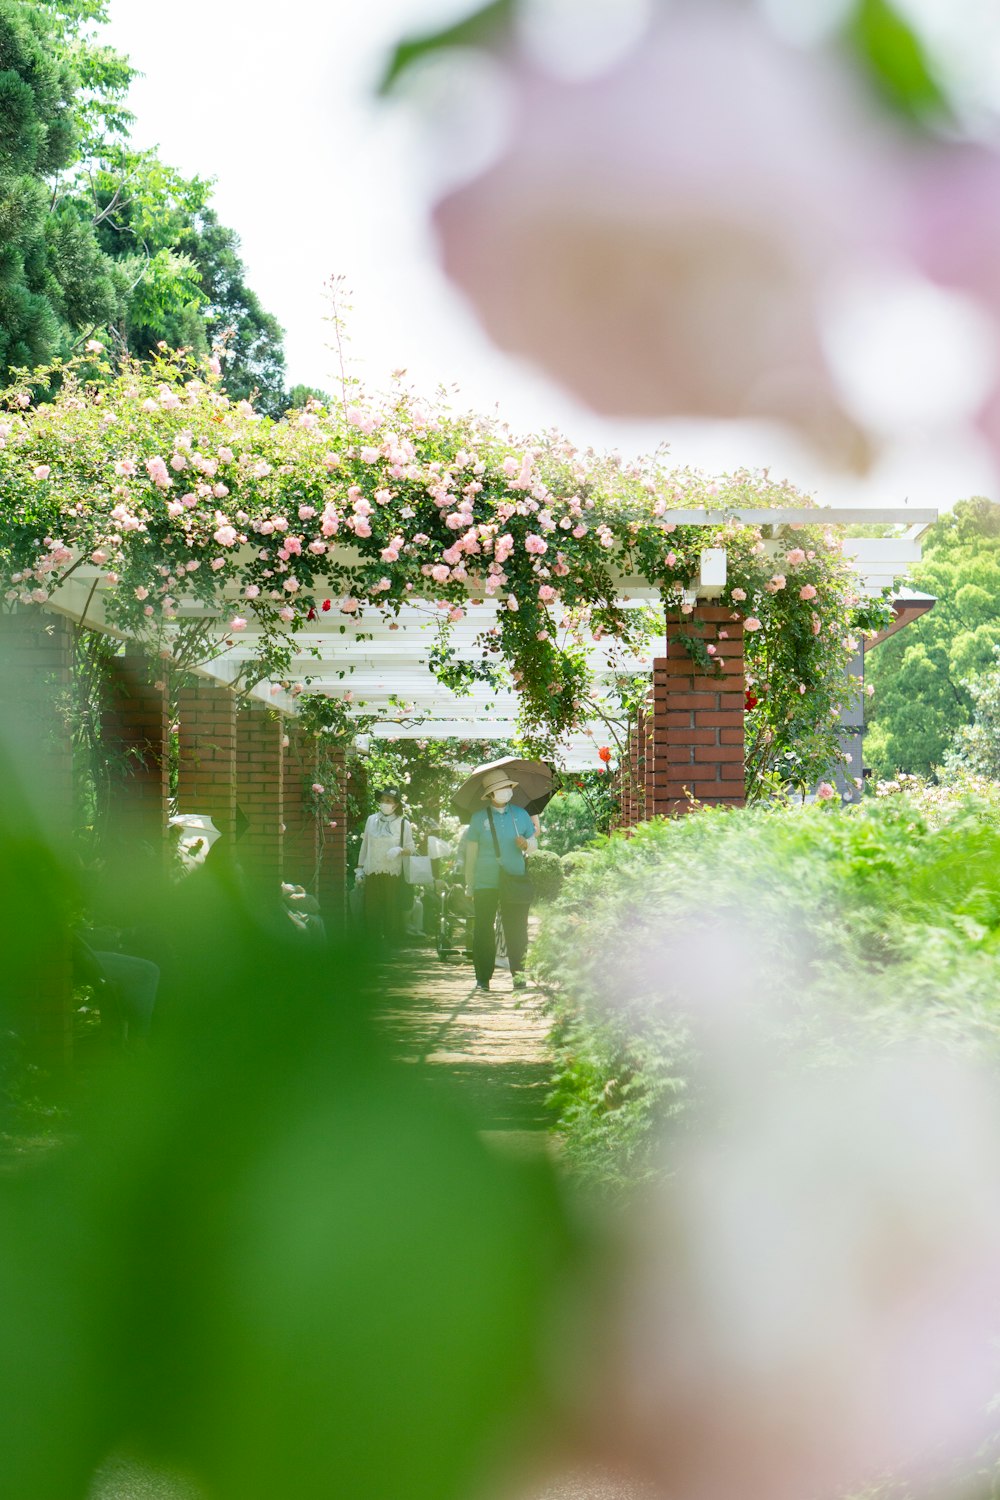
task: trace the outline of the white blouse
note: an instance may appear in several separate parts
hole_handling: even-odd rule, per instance
[[[401,847],[406,854],[414,853],[414,845],[411,821],[400,816],[386,816],[379,811],[369,816],[366,822],[357,867],[365,876],[381,874],[401,875],[403,866],[402,855],[390,856],[389,849]]]

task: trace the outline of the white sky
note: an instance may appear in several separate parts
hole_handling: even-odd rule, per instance
[[[857,398],[898,430],[874,471],[863,482],[828,473],[788,435],[760,424],[667,422],[655,427],[603,422],[525,366],[495,351],[437,269],[426,223],[421,166],[404,112],[374,103],[371,87],[390,44],[403,33],[470,9],[467,0],[298,0],[284,6],[258,0],[176,0],[164,9],[145,0],[111,0],[111,23],[104,36],[145,74],[132,89],[136,145],[158,145],[165,160],[186,174],[216,177],[215,203],[222,221],[239,232],[250,284],[285,327],[289,382],[337,387],[322,290],[326,277],[342,273],[350,290],[350,356],[355,373],[377,386],[399,367],[428,395],[440,384],[460,387],[461,403],[487,412],[496,407],[517,431],[559,426],[576,442],[640,453],[667,439],[677,462],[720,471],[743,465],[768,467],[829,503],[950,504],[969,493],[1000,494],[987,450],[956,421],[954,393],[985,380],[990,357],[962,309],[916,285],[884,301],[878,331],[867,320],[863,349],[845,317],[843,340]]]

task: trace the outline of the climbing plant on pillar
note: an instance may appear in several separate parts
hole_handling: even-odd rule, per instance
[[[401,387],[327,408],[312,400],[277,423],[224,394],[217,360],[198,366],[184,355],[165,355],[85,383],[72,365],[60,368],[57,399],[36,406],[32,390],[51,388],[53,371],[25,373],[0,402],[0,478],[6,501],[0,521],[0,572],[9,606],[47,605],[74,573],[94,579],[109,626],[190,666],[209,660],[255,626],[240,685],[290,679],[295,633],[322,610],[395,619],[403,605],[420,599],[447,630],[480,597],[500,606],[477,639],[484,658],[519,688],[524,736],[541,748],[588,721],[594,680],[587,652],[596,639],[642,654],[649,634],[641,612],[628,607],[623,581],[637,574],[671,598],[683,594],[704,546],[726,547],[730,578],[722,601],[759,621],[758,676],[772,698],[756,766],[771,768],[792,735],[832,745],[833,682],[842,689],[850,632],[869,621],[833,530],[809,527],[799,547],[757,525],[675,526],[671,509],[761,507],[808,503],[790,486],[744,470],[716,481],[669,466],[664,452],[634,463],[581,451],[553,434],[519,440],[496,421],[432,407]],[[455,667],[444,648],[430,663],[446,684]],[[794,571],[794,587],[773,582],[777,566]],[[802,703],[793,715],[789,694],[802,688]]]

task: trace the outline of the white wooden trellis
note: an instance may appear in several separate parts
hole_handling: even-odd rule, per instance
[[[335,596],[330,610],[296,633],[296,653],[285,681],[338,697],[351,693],[350,713],[380,716],[371,733],[379,737],[421,739],[513,737],[517,721],[517,693],[477,683],[467,694],[456,694],[436,680],[426,662],[441,616],[431,599],[403,606],[393,622],[369,606],[360,617],[342,613]],[[937,510],[905,506],[791,507],[771,509],[673,510],[659,518],[661,525],[718,527],[728,521],[768,527],[867,524],[905,526],[903,533],[885,538],[846,538],[843,546],[858,576],[859,593],[874,596],[906,574],[920,558],[921,536],[937,518]],[[563,743],[559,759],[569,769],[595,766],[595,746],[608,738],[601,707],[613,715],[616,703],[609,684],[623,671],[650,671],[653,658],[664,653],[663,636],[650,639],[642,656],[630,656],[608,638],[590,643],[588,654],[598,694],[592,719]],[[95,629],[111,631],[104,609],[102,569],[87,564],[54,592],[47,607]],[[240,607],[239,589],[232,585],[221,594],[228,608],[246,615],[249,625],[201,671],[221,683],[234,683],[255,651],[256,634],[251,611]],[[493,623],[503,604],[483,597],[481,586],[471,585],[465,618],[451,626],[450,644],[459,660],[479,660],[478,636]],[[702,552],[699,575],[690,581],[688,598],[716,598],[725,584],[725,551],[709,547]],[[618,584],[618,600],[627,607],[662,606],[660,592],[643,578],[622,576]],[[264,681],[253,688],[254,697],[292,714],[296,711],[296,696],[278,683]],[[216,614],[194,599],[179,598],[178,622]],[[344,552],[343,562],[357,561],[356,554]],[[764,542],[775,553],[785,543]]]

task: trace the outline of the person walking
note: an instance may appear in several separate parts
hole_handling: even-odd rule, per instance
[[[517,784],[502,770],[492,770],[482,778],[482,806],[472,814],[465,842],[465,884],[474,906],[473,958],[477,990],[488,992],[496,964],[495,918],[499,909],[515,990],[524,987],[523,965],[526,951],[529,906],[525,855],[538,847],[531,815],[511,802]]]
[[[365,925],[371,937],[388,947],[396,946],[401,942],[403,926],[404,866],[414,851],[412,825],[402,812],[399,790],[395,787],[383,787],[378,794],[377,811],[366,820],[355,876],[356,882],[363,885],[363,912]]]

